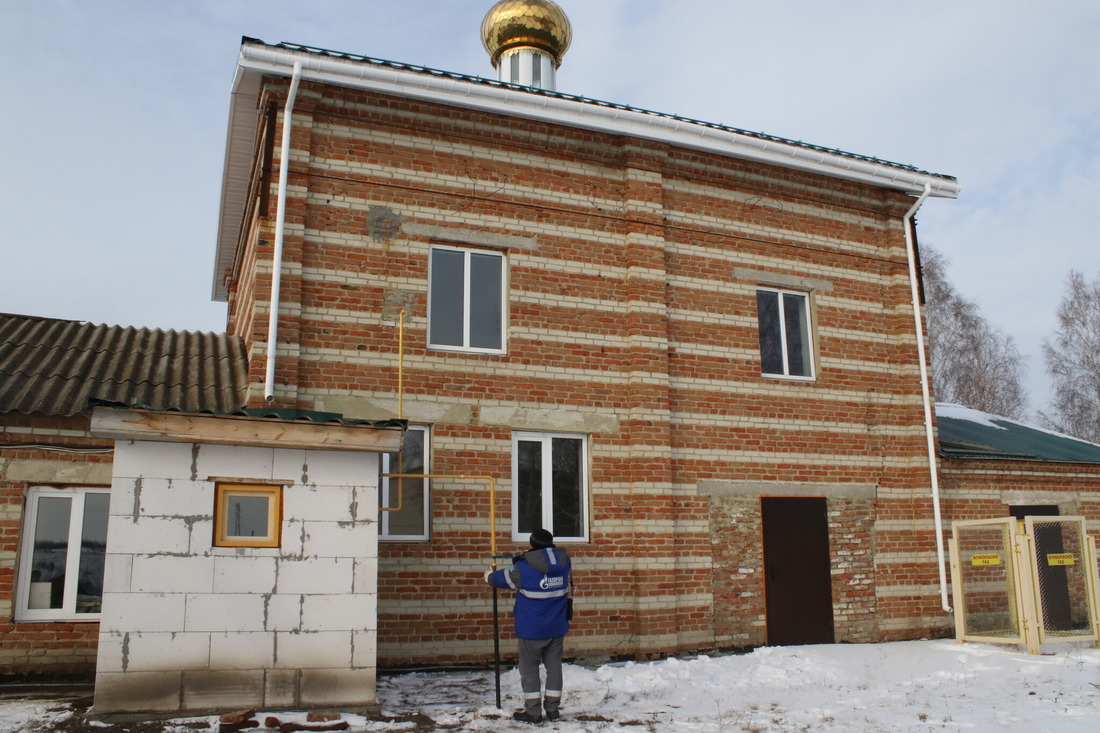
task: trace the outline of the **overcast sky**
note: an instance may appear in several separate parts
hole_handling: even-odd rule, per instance
[[[918,215],[920,241],[948,256],[950,281],[1029,356],[1027,387],[1034,407],[1044,407],[1049,396],[1040,343],[1053,332],[1069,269],[1100,278],[1100,249],[1095,218],[1100,196],[1100,7],[1098,0],[833,0],[559,0],[574,26],[574,41],[558,77],[559,90],[725,124],[890,160],[958,177],[963,190],[958,200],[929,199]],[[0,311],[105,323],[207,331],[224,330],[225,306],[210,299],[230,85],[242,36],[298,43],[483,76],[494,75],[477,33],[492,0],[0,0]]]

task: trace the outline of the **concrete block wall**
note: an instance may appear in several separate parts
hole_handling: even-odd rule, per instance
[[[701,481],[753,481],[762,488],[738,510],[759,521],[759,497],[788,484],[878,486],[875,500],[835,506],[834,570],[845,592],[837,594],[838,639],[863,641],[886,633],[868,620],[885,608],[892,616],[891,634],[916,635],[950,617],[938,611],[935,562],[905,546],[911,536],[931,547],[931,524],[913,535],[880,518],[924,519],[929,488],[902,218],[912,198],[872,187],[635,140],[306,82],[298,95],[292,139],[281,331],[296,339],[277,391],[277,401],[365,418],[393,417],[397,410],[398,309],[405,308],[404,417],[432,426],[432,472],[498,476],[498,545],[511,553],[510,450],[514,430],[568,431],[589,436],[591,465],[591,541],[571,547],[580,584],[571,650],[637,655],[762,639],[763,577],[752,569],[759,539],[751,521],[734,525],[698,488]],[[379,630],[381,658],[392,663],[486,659],[491,653],[490,594],[475,582],[488,556],[489,505],[485,487],[438,479],[433,482],[431,541],[382,544]],[[427,260],[433,241],[505,249],[508,257],[508,354],[494,355],[434,351],[426,346]],[[785,287],[812,293],[817,376],[810,382],[761,378],[755,297],[757,286]],[[231,286],[230,325],[262,354],[274,220],[252,217],[246,225],[238,260],[246,265]],[[286,80],[269,80],[257,102],[281,109]],[[734,532],[739,555],[715,551],[714,536]]]
[[[116,452],[94,710],[99,714],[192,712],[256,706],[265,709],[338,706],[347,709],[368,709],[375,704],[377,542],[376,525],[378,454],[119,440]],[[280,548],[213,547],[215,480],[284,482]]]
[[[112,441],[93,438],[88,432],[86,416],[52,417],[36,415],[7,414],[0,423],[0,512],[0,676],[40,675],[66,677],[89,676],[94,672],[99,625],[98,620],[74,622],[15,621],[16,587],[27,491],[36,484],[63,487],[107,486],[111,483]]]

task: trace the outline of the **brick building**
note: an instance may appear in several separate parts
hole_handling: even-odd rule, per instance
[[[939,434],[939,475],[944,494],[944,516],[953,519],[971,519],[1010,516],[1080,516],[1086,518],[1090,532],[1100,534],[1100,486],[1097,482],[1100,471],[1100,446],[1080,440],[1034,428],[1010,419],[954,405],[939,405],[937,411]]]
[[[230,306],[220,371],[197,369],[152,391],[108,395],[123,406],[228,414],[243,406],[381,425],[394,418],[408,422],[401,454],[387,454],[378,470],[431,478],[362,477],[363,488],[378,486],[376,620],[379,664],[485,661],[492,654],[491,595],[479,578],[491,555],[519,551],[532,528],[547,526],[576,559],[576,615],[567,653],[645,656],[690,649],[836,641],[867,642],[948,634],[952,623],[936,520],[1006,515],[1011,506],[1047,504],[1056,483],[1070,487],[1058,503],[1100,522],[1100,464],[1081,454],[1055,464],[999,455],[945,457],[943,495],[937,489],[932,406],[922,362],[914,214],[927,198],[954,198],[957,181],[908,166],[719,125],[567,95],[546,87],[568,44],[568,23],[551,2],[500,3],[486,18],[482,33],[500,78],[491,80],[308,47],[243,39],[233,88],[213,293]],[[50,670],[52,657],[90,667],[99,628],[85,619],[33,619],[17,610],[33,590],[17,568],[28,547],[36,486],[99,494],[136,477],[111,471],[111,438],[91,434],[89,394],[58,411],[40,396],[63,391],[25,381],[49,369],[4,368],[0,538],[0,672]],[[547,11],[524,20],[538,31],[516,44],[496,11],[519,5]],[[119,360],[68,375],[71,384],[118,383]],[[183,340],[161,355],[171,363],[197,365],[198,342]],[[114,623],[101,634],[108,656],[126,631]],[[257,561],[287,548],[270,547],[234,553]],[[179,383],[204,397],[179,405]],[[84,341],[55,331],[51,348]],[[139,377],[153,367],[126,361]],[[116,353],[141,353],[131,340]]]
[[[354,710],[374,707],[377,586],[377,486],[382,454],[400,447],[404,423],[350,421],[331,415],[244,407],[248,370],[241,340],[225,334],[180,333],[0,314],[0,675],[95,676],[95,709],[98,714],[166,716],[240,706],[282,708],[338,706]]]
[[[539,523],[550,528],[577,558],[577,616],[570,651],[639,655],[702,647],[908,638],[947,631],[952,620],[941,604],[925,408],[912,289],[911,216],[925,196],[955,197],[955,179],[872,158],[510,83],[511,60],[489,15],[484,38],[504,81],[491,81],[312,48],[244,39],[236,73],[214,292],[229,303],[229,331],[243,338],[251,360],[252,401],[371,419],[405,417],[412,426],[403,472],[438,476],[404,483],[402,511],[381,517],[379,655],[381,663],[465,661],[490,655],[488,591],[474,582],[491,552],[489,492],[485,482],[446,476],[479,475],[497,477],[496,546],[511,553]],[[555,43],[519,49],[553,67],[569,37],[559,25]],[[271,323],[274,272],[278,320]]]
[[[90,416],[94,403],[143,404],[153,409],[226,412],[243,406],[247,386],[242,341],[224,334],[194,334],[91,324],[72,321],[0,314],[0,674],[90,674],[96,667],[110,492],[113,470],[114,440],[91,434]],[[80,567],[77,573],[65,573],[66,565]]]

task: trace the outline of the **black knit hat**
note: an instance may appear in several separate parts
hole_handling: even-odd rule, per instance
[[[554,547],[554,538],[551,532],[545,529],[541,528],[531,533],[530,538],[530,544],[533,549],[540,549],[550,547]]]

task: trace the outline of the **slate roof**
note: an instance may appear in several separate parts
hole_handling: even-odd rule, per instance
[[[248,392],[247,358],[241,338],[225,334],[178,331],[90,324],[86,322],[0,313],[0,413],[11,412],[57,416],[88,414],[94,404],[142,405],[151,409],[229,414],[243,407]]]
[[[941,456],[951,458],[1041,461],[1089,463],[1100,463],[1100,445],[1034,427],[1003,417],[951,404],[938,404],[936,408]]]

